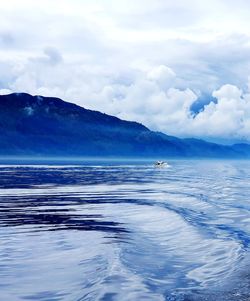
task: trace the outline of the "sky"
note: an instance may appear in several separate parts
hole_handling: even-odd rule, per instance
[[[153,130],[181,137],[194,137],[227,143],[233,142],[250,141],[250,0],[211,0],[207,1],[193,0],[47,0],[40,1],[31,0],[0,0],[0,95],[15,92],[26,92],[34,95],[55,96],[82,106],[110,114],[126,120],[139,121]]]

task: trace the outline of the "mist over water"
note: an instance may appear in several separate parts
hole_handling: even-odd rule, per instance
[[[114,300],[178,300],[182,301],[203,300],[250,300],[250,161],[173,161],[165,168],[155,168],[151,162],[135,161],[84,162],[80,165],[0,165],[0,284],[1,300],[9,301],[22,300],[41,300],[45,301],[67,300],[71,301]]]

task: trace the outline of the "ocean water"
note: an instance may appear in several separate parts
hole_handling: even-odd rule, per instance
[[[67,300],[71,301],[150,300],[193,301],[202,300],[217,301],[250,300],[250,161],[201,161],[169,160],[170,167],[155,168],[152,161],[102,161],[61,163],[14,165],[0,165],[0,300],[6,301],[25,300],[41,300],[45,301]]]

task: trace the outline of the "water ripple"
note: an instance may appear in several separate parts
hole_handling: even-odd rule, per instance
[[[121,162],[75,165],[53,165],[0,166],[0,282],[1,296],[3,300],[172,300],[248,300],[250,294],[248,269],[250,240],[250,208],[249,197],[250,163],[246,161],[171,161],[171,168],[157,169],[147,162],[133,163]]]

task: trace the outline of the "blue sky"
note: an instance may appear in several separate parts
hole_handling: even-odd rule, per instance
[[[129,120],[135,120],[143,123],[152,129],[183,137],[199,137],[219,141],[250,141],[250,94],[249,90],[250,50],[250,2],[245,0],[212,0],[208,1],[188,0],[132,0],[45,0],[41,1],[27,0],[9,0],[0,2],[0,93],[23,92],[48,96],[56,96],[91,109],[99,110]],[[190,110],[194,102],[199,104],[200,112]]]

